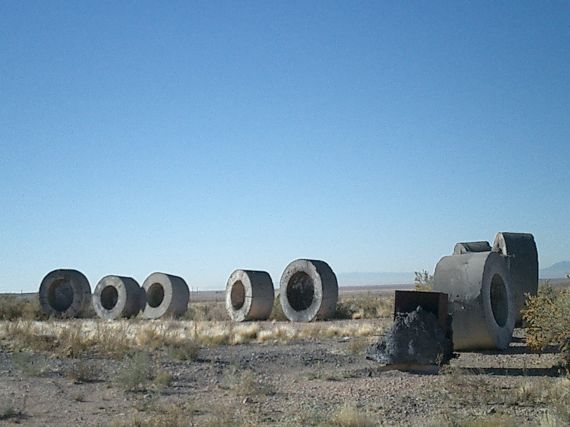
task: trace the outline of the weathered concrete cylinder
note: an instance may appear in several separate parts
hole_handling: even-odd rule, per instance
[[[145,305],[145,292],[133,278],[113,275],[109,275],[102,278],[98,283],[94,291],[93,298],[93,306],[96,313],[100,318],[105,319],[127,318],[136,316]]]
[[[235,321],[265,320],[269,318],[273,307],[274,299],[274,289],[272,280],[268,272],[260,271],[244,270],[238,269],[231,274],[227,282],[225,298],[226,309],[231,319]]]
[[[521,310],[524,306],[525,300],[525,294],[536,295],[538,289],[539,269],[537,247],[533,235],[525,233],[498,232],[493,245],[493,251],[497,252],[507,257],[507,265],[511,275],[514,298],[515,312],[515,320],[517,323],[521,321]]]
[[[492,248],[489,242],[485,241],[477,241],[475,242],[461,242],[457,243],[454,247],[453,254],[463,254],[473,252],[491,252]]]
[[[331,268],[326,262],[317,260],[298,259],[292,262],[285,268],[280,281],[280,302],[284,313],[289,320],[307,322],[316,319],[324,319],[332,317],[335,313],[338,296],[338,284],[336,276]]]
[[[454,349],[459,350],[486,349],[505,349],[510,343],[515,322],[515,313],[510,274],[507,265],[506,258],[494,252],[473,252],[469,253],[443,257],[437,264],[434,275],[434,290],[447,293],[449,297],[453,336]]]
[[[84,313],[89,306],[91,301],[91,289],[88,279],[81,272],[70,269],[59,269],[49,272],[43,279],[40,285],[39,294],[39,300],[42,311],[48,315],[52,316],[70,318],[77,317]]]
[[[142,314],[145,319],[157,319],[164,316],[171,317],[178,317],[183,315],[188,309],[189,295],[189,288],[185,281],[180,277],[163,273],[155,272],[148,276],[142,285],[146,295],[146,303]]]

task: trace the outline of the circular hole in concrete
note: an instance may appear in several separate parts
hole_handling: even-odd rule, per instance
[[[73,288],[70,282],[64,279],[61,279],[54,282],[48,291],[48,302],[51,307],[55,310],[59,312],[63,312],[67,310],[72,304],[73,300]]]
[[[314,293],[314,285],[313,281],[309,275],[303,272],[297,272],[292,276],[287,285],[286,293],[288,302],[293,309],[297,311],[301,311],[310,307],[313,301]]]
[[[242,308],[245,302],[245,287],[241,281],[236,281],[232,286],[230,295],[231,301],[232,306],[234,310],[238,310]]]
[[[164,298],[164,290],[163,286],[159,283],[154,283],[147,289],[147,301],[150,307],[157,307],[163,302]]]
[[[508,315],[508,309],[509,311],[507,293],[504,281],[499,274],[495,274],[492,279],[490,293],[490,299],[492,311],[495,321],[502,328],[506,323]]]
[[[107,286],[102,290],[100,297],[101,305],[107,310],[111,310],[116,306],[118,299],[118,293],[117,289],[113,286]]]

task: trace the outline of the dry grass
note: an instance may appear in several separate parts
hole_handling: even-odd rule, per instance
[[[350,353],[356,356],[360,356],[364,354],[366,349],[371,343],[367,338],[360,336],[350,338],[348,345],[348,349]]]
[[[128,391],[146,391],[151,381],[155,379],[153,372],[153,365],[152,360],[149,354],[145,352],[140,351],[125,356],[117,373],[116,380],[118,385]]]
[[[229,317],[226,310],[224,302],[205,302],[203,303],[190,303],[187,311],[181,320],[208,321],[228,321]]]
[[[387,318],[392,317],[393,313],[393,294],[381,294],[369,292],[365,294],[348,295],[341,296],[337,304],[337,308],[335,318],[340,319],[364,319]]]
[[[98,372],[93,363],[85,360],[78,360],[69,367],[66,373],[67,378],[68,378],[76,384],[93,382],[98,380],[97,372]]]
[[[183,427],[194,426],[193,408],[183,404],[171,404],[169,405],[161,405],[153,407],[151,414],[136,414],[126,420],[122,419],[111,423],[111,427]]]
[[[362,410],[360,410],[353,404],[345,404],[336,411],[333,414],[328,422],[323,424],[332,427],[373,427],[380,425],[373,418]]]
[[[0,320],[15,320],[19,319],[30,320],[40,320],[48,318],[41,311],[38,299],[36,298],[32,298],[18,297],[10,295],[0,295]]]
[[[453,367],[448,367],[443,374],[444,378],[441,390],[434,390],[434,395],[443,394],[439,398],[455,407],[461,407],[475,409],[487,405],[503,407],[522,406],[543,408],[547,410],[547,416],[542,423],[551,422],[556,423],[544,425],[570,425],[570,378],[544,378],[530,377],[518,388],[508,392],[496,387],[490,380],[485,378],[475,370],[470,370]],[[455,414],[436,424],[470,426],[514,426],[519,424],[507,415],[499,413],[487,417],[481,417],[475,414],[462,419],[456,419],[459,415]]]
[[[226,374],[224,382],[226,387],[234,392],[237,396],[248,397],[274,395],[275,391],[271,383],[265,380],[254,372],[248,369],[241,371],[235,369],[230,371]]]
[[[520,402],[524,402],[529,405],[536,406],[544,406],[549,409],[548,416],[550,420],[558,420],[564,425],[570,425],[570,379],[566,378],[559,378],[554,381],[549,381],[545,379],[534,379],[523,384],[516,392],[516,399]]]
[[[205,322],[165,320],[146,322],[134,320],[124,320],[111,322],[90,320],[73,320],[59,321],[51,320],[44,322],[24,321],[0,322],[0,341],[13,351],[51,354],[61,358],[78,358],[86,354],[119,359],[131,350],[148,351],[160,351],[177,360],[197,360],[201,347],[209,347],[221,345],[237,345],[250,342],[261,343],[287,343],[292,341],[315,340],[326,338],[364,337],[379,336],[383,331],[375,321],[293,323],[275,323],[267,322],[245,323],[203,321]]]

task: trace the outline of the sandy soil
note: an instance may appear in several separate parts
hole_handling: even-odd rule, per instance
[[[536,398],[528,388],[553,388],[560,380],[554,353],[539,355],[530,352],[524,343],[522,330],[517,330],[515,339],[506,352],[460,353],[440,374],[432,375],[381,370],[377,363],[365,359],[362,353],[366,344],[374,342],[378,338],[318,337],[284,343],[250,343],[230,346],[222,345],[201,349],[196,360],[176,361],[160,348],[151,353],[153,374],[172,376],[169,384],[148,383],[138,391],[126,391],[118,379],[124,360],[85,356],[81,360],[37,354],[22,367],[21,356],[15,355],[4,344],[0,344],[0,400],[4,417],[0,423],[36,426],[53,425],[146,425],[229,425],[235,423],[258,425],[324,425],[345,405],[384,425],[440,425],[474,417],[500,417],[503,413],[520,425],[538,424],[549,409],[549,403]],[[88,380],[76,381],[70,374],[78,366],[89,371]],[[379,331],[390,324],[390,320],[375,320]]]

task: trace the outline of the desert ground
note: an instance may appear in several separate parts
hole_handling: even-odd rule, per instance
[[[272,321],[235,324],[224,319],[223,303],[216,298],[193,298],[187,318],[180,320],[142,320],[102,321],[93,319],[57,320],[13,320],[0,322],[0,423],[7,425],[178,426],[277,426],[462,425],[567,425],[570,421],[570,381],[561,367],[554,346],[539,354],[534,353],[526,346],[524,329],[516,329],[513,341],[507,351],[461,352],[437,373],[412,373],[386,369],[363,355],[367,346],[376,342],[392,321],[393,289],[360,290],[340,293],[339,319],[309,323],[290,323],[275,315]]]

